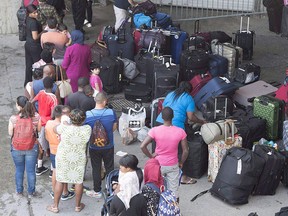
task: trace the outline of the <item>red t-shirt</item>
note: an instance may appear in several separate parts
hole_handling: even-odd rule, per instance
[[[34,101],[38,101],[38,112],[41,118],[41,125],[44,126],[46,125],[47,121],[51,119],[52,109],[53,111],[54,107],[58,105],[58,102],[56,96],[52,93],[46,93],[45,90],[42,90],[35,96]]]

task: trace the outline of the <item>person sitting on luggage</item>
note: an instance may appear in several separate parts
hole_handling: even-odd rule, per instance
[[[167,184],[167,189],[172,190],[179,201],[179,196],[178,192],[179,186],[180,172],[179,168],[182,168],[183,164],[188,156],[188,146],[186,136],[186,132],[182,128],[172,125],[172,120],[174,116],[173,111],[170,107],[165,107],[162,111],[162,117],[164,121],[164,124],[159,126],[154,127],[149,131],[147,136],[142,143],[140,148],[145,155],[150,158],[155,158],[158,160],[161,167],[161,172],[165,179]],[[156,143],[156,147],[155,151],[152,155],[147,148],[148,144],[152,142],[154,139]],[[181,143],[182,153],[180,161],[178,161],[178,149],[179,143]]]
[[[99,77],[100,71],[100,65],[98,63],[92,62],[90,66],[91,73],[90,78],[90,83],[91,87],[95,90],[94,91],[93,97],[95,97],[98,92],[102,92],[103,90],[103,86],[100,76]]]
[[[110,207],[110,215],[116,216],[120,215],[135,216],[135,215],[140,216],[147,216],[147,209],[146,200],[140,192],[141,185],[143,180],[143,174],[142,170],[138,166],[138,158],[134,155],[128,154],[119,159],[120,168],[118,182],[118,188],[114,191],[116,194],[111,202]]]
[[[194,100],[190,94],[192,90],[192,86],[188,81],[184,81],[182,82],[181,82],[178,88],[167,95],[163,103],[163,108],[165,107],[169,107],[173,110],[174,114],[174,116],[172,120],[172,125],[175,126],[179,127],[185,130],[185,129],[184,125],[187,120],[196,123],[202,124],[206,123],[206,121],[198,118],[195,114],[195,104]],[[181,181],[181,183],[186,184],[193,184],[197,181],[189,177],[184,173],[183,173]],[[162,113],[160,113],[156,120],[157,123],[163,124],[164,120],[162,117]],[[181,151],[181,147],[179,150]]]

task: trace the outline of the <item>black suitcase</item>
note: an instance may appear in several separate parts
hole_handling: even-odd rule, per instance
[[[283,6],[279,6],[277,7],[273,7],[269,8],[269,7],[266,8],[267,10],[269,26],[269,30],[272,32],[276,32],[274,33],[279,34],[281,33],[281,28],[282,14],[282,10]]]
[[[128,86],[125,87],[124,92],[125,99],[132,101],[146,103],[151,102],[152,98],[151,97],[152,93],[151,88],[144,84],[135,83],[131,82]]]
[[[248,199],[260,176],[262,172],[265,162],[263,158],[248,149],[236,147],[232,147],[231,149],[228,149],[226,154],[223,159],[217,176],[210,191],[212,195],[213,195],[230,204],[236,205],[248,203]]]
[[[235,35],[235,44],[243,49],[243,60],[252,60],[253,54],[254,40],[255,32],[250,30],[249,31],[249,26],[250,18],[248,15],[247,22],[247,26],[246,30],[243,30],[243,16],[241,16],[240,26],[240,30],[237,31]]]
[[[155,64],[154,67],[154,75],[152,87],[152,97],[153,99],[161,97],[165,97],[169,92],[174,90],[177,88],[179,80],[178,81],[179,73],[179,69],[178,65],[170,65],[167,69],[166,65],[162,64]]]
[[[188,157],[183,165],[182,170],[184,175],[186,175],[192,178],[196,178],[198,179],[202,177],[206,172],[208,167],[208,145],[204,142],[202,137],[199,133],[199,131],[194,132],[196,131],[192,128],[192,125],[185,125],[185,130],[187,134],[187,138],[189,149],[189,153]]]
[[[282,207],[279,212],[275,213],[275,216],[288,216],[288,207]]]
[[[243,65],[236,69],[236,72],[235,81],[242,83],[240,84],[245,84],[245,85],[259,80],[260,78],[261,70],[260,66],[257,65],[253,63],[248,63],[244,65]]]
[[[99,75],[103,84],[103,89],[106,93],[111,94],[113,94],[118,93],[122,91],[122,82],[124,66],[123,62],[115,57],[111,56],[106,56],[108,57],[103,57],[100,62],[101,69],[101,73]]]
[[[284,156],[276,150],[275,149],[268,146],[262,145],[255,145],[254,149],[253,151],[258,155],[265,160],[265,165],[262,173],[260,177],[259,178],[258,182],[254,189],[252,194],[255,195],[274,195],[278,186],[280,182],[285,163],[285,156]]]

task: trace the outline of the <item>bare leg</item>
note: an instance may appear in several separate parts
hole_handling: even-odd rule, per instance
[[[79,184],[75,184],[76,201],[76,207],[80,207],[82,197],[83,189],[83,183]]]
[[[68,194],[68,183],[64,183],[63,186],[63,194],[66,195]]]
[[[56,170],[54,167],[52,177],[52,191],[54,194],[56,182]]]
[[[63,192],[63,188],[64,184],[60,182],[56,181],[54,195],[54,207],[58,208],[60,199]]]

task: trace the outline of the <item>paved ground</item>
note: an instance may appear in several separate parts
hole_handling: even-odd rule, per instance
[[[8,119],[16,111],[15,106],[15,101],[16,97],[23,94],[24,64],[24,53],[23,42],[19,42],[17,35],[1,35],[0,38],[0,87],[0,144],[0,171],[1,175],[0,182],[0,215],[23,216],[34,216],[53,215],[45,210],[46,206],[52,202],[49,193],[51,187],[51,183],[47,173],[37,178],[37,190],[39,196],[30,200],[25,196],[21,198],[15,195],[14,172],[14,168],[10,153],[10,143],[7,131]],[[180,187],[180,205],[183,216],[197,215],[204,216],[228,216],[232,215],[237,216],[243,216],[247,215],[251,212],[256,212],[261,216],[272,216],[282,207],[287,206],[287,189],[280,185],[275,196],[262,196],[250,197],[249,204],[238,206],[234,206],[228,205],[208,194],[201,197],[192,203],[190,199],[200,192],[209,188],[213,185],[208,182],[205,174],[195,185],[185,185]],[[288,41],[268,31],[267,17],[264,16],[251,19],[251,28],[256,31],[255,53],[253,62],[260,65],[262,69],[262,79],[269,81],[276,80],[280,81],[284,78],[284,73],[287,62],[287,54],[286,49]],[[88,198],[84,193],[83,201],[86,205],[85,209],[80,213],[74,213],[74,199],[60,202],[60,215],[100,215],[100,209],[103,204],[103,199],[96,199]],[[111,5],[105,7],[94,5],[94,15],[93,28],[87,29],[88,43],[94,42],[100,26],[114,23],[114,15]],[[228,19],[219,19],[212,21],[201,21],[201,30],[223,30],[230,34],[238,29],[239,18],[230,18]],[[120,150],[126,152],[135,154],[139,159],[142,167],[146,160],[139,148],[140,143],[135,143],[129,146],[124,146],[120,143],[119,134],[115,131],[116,147],[116,152]],[[85,185],[92,187],[91,167],[89,163],[86,178]],[[191,33],[193,29],[190,23],[183,23],[182,28]],[[67,15],[67,20],[72,29],[71,20],[71,15]],[[115,155],[115,168],[120,157]],[[50,162],[46,161],[44,165],[48,166]]]

